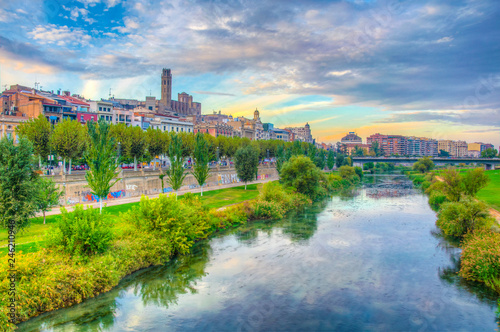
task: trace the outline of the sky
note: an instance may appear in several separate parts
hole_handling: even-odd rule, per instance
[[[288,0],[216,1],[178,0],[0,0],[0,88],[14,84],[33,86],[38,81],[44,90],[67,90],[91,99],[107,98],[110,94],[118,98],[144,99],[148,94],[160,98],[160,77],[162,68],[173,69],[173,94],[187,92],[202,104],[202,113],[220,112],[251,117],[257,107],[263,121],[272,123],[277,127],[310,125],[313,136],[319,142],[334,143],[350,131],[355,131],[364,139],[374,133],[410,135],[443,139],[478,141],[500,145],[500,2],[496,0],[438,0],[405,1],[389,0],[300,1]]]

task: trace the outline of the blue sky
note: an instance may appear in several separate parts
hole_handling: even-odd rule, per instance
[[[173,93],[188,92],[201,102],[203,113],[221,110],[227,114],[251,116],[255,108],[260,109],[262,120],[279,126],[311,124],[313,135],[320,141],[335,142],[348,131],[357,131],[363,138],[375,132],[424,136],[439,139],[462,139],[500,144],[500,3],[494,0],[418,1],[385,0],[381,1],[270,1],[58,0],[0,0],[0,85],[20,84],[32,86],[36,80],[47,90],[65,89],[92,98],[108,97],[110,88],[114,97],[142,99],[150,94],[160,97],[159,76],[162,68],[171,68],[174,76]]]

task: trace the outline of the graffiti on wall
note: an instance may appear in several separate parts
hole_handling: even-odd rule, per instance
[[[111,192],[103,199],[106,200],[111,199],[115,199],[125,197],[127,191],[123,190],[119,190],[117,191]],[[82,200],[85,202],[99,202],[99,197],[89,192],[83,192],[82,195],[83,196]]]
[[[240,180],[237,176],[237,174],[226,174],[224,175],[218,174],[218,183],[219,185],[223,184],[236,183],[240,182]]]
[[[170,187],[166,188],[164,188],[163,190],[163,194],[164,193],[172,192],[172,188]]]

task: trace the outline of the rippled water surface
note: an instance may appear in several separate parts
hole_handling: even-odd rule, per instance
[[[388,331],[406,330],[493,331],[497,326],[495,319],[496,295],[480,285],[467,282],[457,276],[459,251],[440,236],[435,227],[435,214],[428,206],[426,197],[412,187],[405,177],[366,177],[363,189],[349,191],[278,222],[257,222],[210,240],[198,243],[191,255],[174,260],[167,265],[142,270],[126,278],[113,290],[75,306],[42,315],[21,325],[21,331],[85,331],[92,330],[115,331],[306,331],[357,331],[361,330]]]

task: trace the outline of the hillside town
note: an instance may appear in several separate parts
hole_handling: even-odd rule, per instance
[[[360,156],[373,154],[399,156],[464,157],[477,158],[488,149],[494,150],[494,146],[489,143],[446,140],[438,140],[430,138],[376,133],[367,137],[365,141],[354,132],[350,132],[337,143],[322,143],[313,138],[310,126],[307,122],[303,127],[292,127],[278,128],[272,123],[263,122],[259,110],[255,109],[252,117],[225,115],[221,111],[203,114],[201,103],[193,101],[193,96],[183,92],[178,94],[178,100],[172,100],[173,77],[171,69],[163,69],[161,75],[161,99],[147,95],[144,100],[117,98],[110,95],[109,99],[90,100],[69,91],[45,91],[16,84],[2,92],[0,96],[2,108],[0,137],[7,136],[16,140],[16,127],[21,123],[43,114],[53,126],[64,120],[76,120],[83,124],[101,119],[112,124],[123,124],[134,127],[158,129],[164,132],[208,133],[214,137],[222,136],[247,138],[251,140],[281,140],[287,142],[297,141],[315,144],[318,149],[332,150],[347,155],[356,155]],[[376,142],[381,152],[373,150],[372,145]]]

